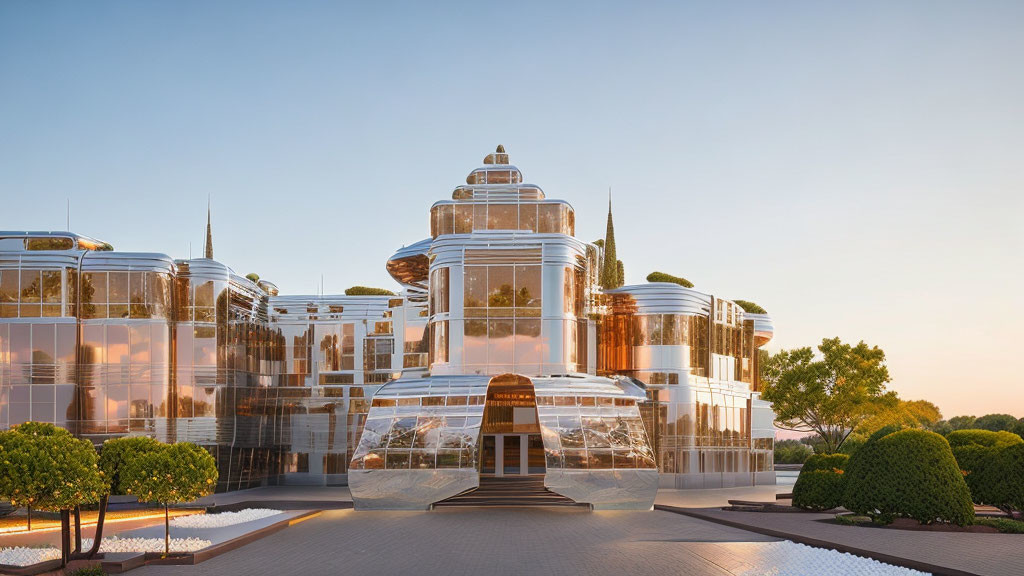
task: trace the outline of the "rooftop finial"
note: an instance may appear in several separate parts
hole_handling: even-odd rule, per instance
[[[206,241],[204,251],[204,257],[208,259],[213,259],[212,235],[211,220],[211,215],[210,198],[208,194],[208,215],[206,231]]]
[[[509,157],[505,150],[504,146],[499,144],[496,148],[496,151],[485,158],[484,163],[488,165],[501,164],[509,164]]]

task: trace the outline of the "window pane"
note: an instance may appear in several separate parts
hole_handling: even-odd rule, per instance
[[[82,273],[82,280],[81,300],[83,304],[107,304],[107,273],[103,272]]]
[[[488,208],[488,229],[493,230],[514,230],[518,229],[518,211],[516,205],[492,204]]]
[[[39,363],[50,364],[55,362],[56,353],[55,346],[55,326],[51,324],[36,324],[32,326],[32,345],[33,349],[32,358],[32,363]]]
[[[537,204],[524,204],[519,206],[519,224],[518,229],[536,232],[537,230]]]
[[[538,308],[541,306],[541,266],[515,266],[515,307]]]
[[[41,285],[40,272],[36,270],[21,270],[21,303],[39,303],[41,300]]]
[[[43,302],[50,303],[60,303],[62,299],[62,292],[61,271],[44,271],[42,274],[42,289]]]
[[[107,347],[106,351],[108,364],[128,364],[130,352],[129,347],[129,330],[127,326],[121,325],[111,325],[107,327]]]
[[[460,204],[455,206],[454,213],[454,228],[456,234],[464,234],[471,233],[473,229],[473,205]]]
[[[466,308],[479,307],[485,307],[487,300],[487,268],[480,266],[465,266],[464,293],[464,305]]]
[[[490,266],[488,273],[488,296],[487,300],[489,308],[506,307],[513,307],[513,266]]]
[[[121,304],[129,302],[129,278],[127,272],[110,272],[108,281],[109,291],[109,302]]]
[[[487,320],[471,320],[467,319],[464,324],[464,351],[465,357],[464,362],[467,364],[478,365],[487,363]]]
[[[19,278],[20,274],[18,270],[4,270],[0,272],[0,302],[14,303],[18,302],[19,284]]]
[[[538,232],[543,233],[553,233],[560,232],[560,204],[538,204]]]

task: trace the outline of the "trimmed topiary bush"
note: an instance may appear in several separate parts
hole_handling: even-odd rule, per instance
[[[849,459],[849,455],[838,453],[834,454],[814,454],[807,459],[804,464],[801,472],[826,471],[843,470]]]
[[[1024,443],[1018,443],[999,449],[993,449],[993,453],[983,460],[970,476],[974,476],[972,494],[975,502],[994,506],[1008,513],[1024,510]]]
[[[950,432],[947,438],[958,465],[972,494],[972,500],[977,503],[982,503],[978,494],[982,489],[977,482],[978,476],[977,472],[986,460],[992,457],[1005,447],[1024,443],[1022,439],[1015,434],[1004,431],[996,432],[978,429],[967,429]]]
[[[817,511],[828,510],[842,505],[844,490],[844,473],[843,469],[849,458],[846,454],[816,454],[807,459],[793,488],[793,505],[800,508]]]
[[[801,472],[794,486],[792,502],[794,507],[815,511],[822,511],[836,508],[842,505],[844,484],[844,475],[840,469],[838,472],[830,470],[817,470],[808,472]]]
[[[952,448],[968,445],[978,445],[988,447],[995,447],[1000,448],[1020,443],[1024,443],[1024,439],[1012,432],[1002,431],[995,432],[981,429],[965,429],[963,430],[956,430],[948,434],[947,440]]]
[[[916,429],[909,429],[883,435],[875,434],[851,458],[846,468],[843,506],[855,513],[869,516],[876,522],[889,523],[897,517],[913,518],[924,524],[944,522],[966,525],[973,521],[974,511],[969,491],[947,441],[942,436],[932,432]]]
[[[649,274],[645,279],[649,282],[663,282],[674,283],[689,288],[694,287],[693,283],[684,278],[675,276],[661,272],[656,271]]]

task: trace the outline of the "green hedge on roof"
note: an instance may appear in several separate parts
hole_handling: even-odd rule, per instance
[[[671,275],[666,273],[656,271],[649,274],[645,279],[649,282],[665,282],[674,283],[689,288],[694,287],[693,283],[684,278]]]
[[[742,300],[733,300],[733,302],[741,307],[745,312],[753,314],[767,314],[767,312],[764,308],[753,302]]]
[[[351,296],[374,295],[382,295],[393,296],[396,294],[389,290],[380,288],[361,286],[354,286],[345,290],[345,295]]]

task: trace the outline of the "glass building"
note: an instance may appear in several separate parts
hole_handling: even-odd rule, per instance
[[[551,491],[597,508],[650,508],[658,487],[699,488],[774,483],[772,409],[758,394],[758,348],[772,338],[771,318],[746,313],[732,302],[673,284],[655,283],[600,290],[602,247],[575,238],[575,210],[524,180],[501,146],[450,195],[431,206],[429,237],[399,249],[385,264],[402,289],[397,296],[281,295],[274,284],[239,276],[213,258],[209,221],[205,257],[178,261],[162,254],[118,252],[104,242],[67,232],[0,232],[0,429],[30,420],[53,422],[95,442],[122,435],[148,435],[163,441],[192,441],[212,451],[220,469],[219,491],[269,484],[349,484],[357,508],[424,508],[475,488],[482,477],[535,476]]]

